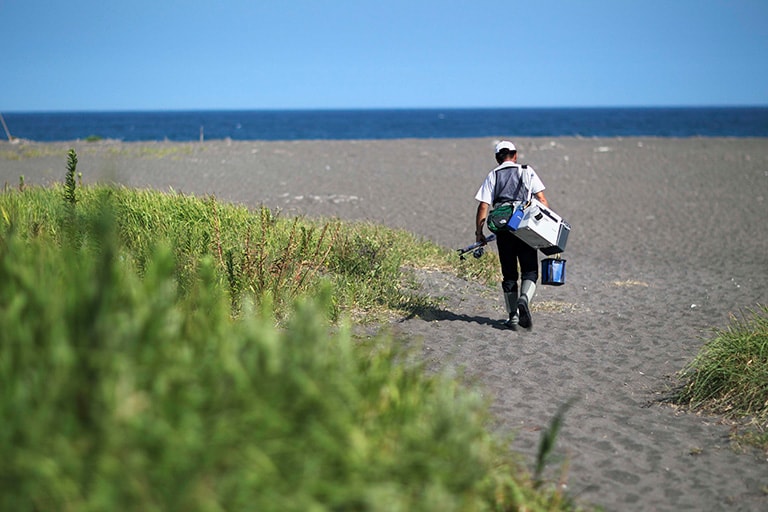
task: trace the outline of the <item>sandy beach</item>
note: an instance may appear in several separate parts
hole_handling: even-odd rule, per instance
[[[444,300],[441,308],[397,322],[392,329],[422,343],[424,354],[431,368],[464,373],[488,394],[500,433],[515,433],[512,449],[533,460],[540,434],[563,403],[576,399],[565,418],[556,452],[567,465],[567,488],[574,497],[616,511],[671,511],[768,510],[768,453],[738,453],[728,444],[732,425],[720,418],[688,413],[660,403],[679,370],[691,361],[715,328],[726,328],[730,318],[768,300],[768,139],[692,138],[512,138],[520,150],[520,161],[534,166],[545,185],[550,206],[573,226],[566,253],[568,282],[562,287],[539,286],[534,303],[534,330],[514,332],[496,328],[505,311],[499,285],[493,290],[436,272],[419,272],[425,291]],[[493,138],[332,141],[157,143],[84,142],[0,144],[0,182],[15,188],[21,175],[28,186],[64,181],[67,148],[77,149],[83,182],[116,182],[130,186],[214,196],[225,201],[280,209],[284,214],[362,219],[409,230],[450,249],[473,243],[475,192],[493,163]]]

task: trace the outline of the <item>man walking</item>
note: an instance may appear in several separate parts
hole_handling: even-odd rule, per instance
[[[548,204],[543,192],[545,187],[532,166],[517,164],[517,149],[511,141],[502,141],[495,145],[495,158],[499,166],[489,172],[475,197],[479,202],[476,214],[476,241],[480,242],[485,241],[483,226],[486,221],[490,206],[495,207],[503,203],[511,203],[516,205],[527,200],[529,193],[548,208]],[[503,324],[514,331],[518,325],[524,328],[532,328],[530,305],[535,292],[538,275],[538,260],[537,249],[531,247],[517,237],[510,231],[499,231],[497,235],[497,244],[503,279],[502,286],[508,318]],[[521,281],[518,296],[518,277]]]

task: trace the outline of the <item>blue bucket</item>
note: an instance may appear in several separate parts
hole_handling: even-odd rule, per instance
[[[565,269],[566,260],[558,258],[548,258],[541,260],[541,284],[559,286],[565,284],[565,278],[566,274]]]

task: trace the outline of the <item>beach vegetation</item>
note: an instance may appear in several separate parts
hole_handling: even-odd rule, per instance
[[[78,150],[81,156],[86,155],[100,153],[113,157],[156,159],[168,158],[178,159],[192,155],[196,152],[202,152],[206,150],[206,145],[187,143],[171,144],[114,144],[114,140],[108,139],[95,135],[84,138]],[[65,158],[69,150],[68,146],[62,143],[42,143],[27,141],[15,144],[11,144],[0,141],[0,160],[17,161],[51,158]]]
[[[10,147],[10,149],[6,149],[0,150],[0,159],[5,160],[9,160],[16,161],[44,156],[35,151],[25,148]]]
[[[74,180],[66,185],[7,190],[0,194],[0,392],[1,510],[299,510],[467,510],[572,510],[578,507],[560,487],[535,480],[508,447],[509,441],[490,434],[488,405],[480,393],[445,375],[428,372],[410,344],[384,332],[360,338],[345,311],[350,307],[405,309],[413,292],[400,286],[402,269],[410,265],[450,266],[458,258],[404,232],[371,225],[283,218],[267,209],[253,211],[207,198],[103,186],[81,186]],[[67,176],[75,176],[76,157],[68,160]]]
[[[216,261],[218,275],[227,289],[235,314],[246,295],[257,301],[269,297],[279,318],[296,297],[316,289],[324,282],[329,282],[334,290],[330,316],[336,319],[342,310],[357,312],[358,320],[372,322],[391,316],[391,312],[409,313],[425,304],[425,299],[409,286],[413,268],[439,268],[472,277],[494,275],[493,254],[478,260],[461,262],[449,252],[406,231],[391,229],[365,222],[345,223],[335,220],[297,218],[287,219],[266,208],[252,211],[242,206],[221,203],[213,197],[201,198],[180,194],[106,186],[78,186],[74,179],[78,157],[71,151],[64,187],[58,184],[48,188],[28,187],[21,193],[5,192],[2,205],[15,219],[16,228],[21,236],[37,236],[43,233],[55,244],[60,244],[62,236],[87,237],[88,228],[99,215],[101,203],[107,199],[114,214],[122,250],[142,274],[156,244],[161,240],[167,242],[174,252],[176,278],[182,290],[191,282],[202,259],[208,256]],[[73,223],[73,231],[60,230],[64,218]]]
[[[712,338],[707,341],[695,359],[679,373],[683,383],[675,395],[675,401],[697,410],[717,414],[733,420],[748,420],[753,429],[744,434],[734,433],[734,442],[741,445],[748,444],[768,450],[768,306],[759,306],[738,317],[733,315],[729,325],[724,329],[716,329]]]
[[[49,157],[61,157],[66,155],[67,150],[56,145],[29,143],[23,142],[19,144],[12,144],[0,143],[0,160],[18,161],[22,160]]]
[[[19,236],[27,238],[44,237],[52,245],[62,245],[66,238],[83,239],[86,246],[92,237],[90,231],[106,201],[115,218],[115,229],[121,241],[121,249],[140,274],[144,273],[156,245],[161,241],[169,245],[174,254],[176,279],[184,292],[204,257],[216,261],[216,272],[227,290],[235,315],[246,294],[257,302],[269,296],[279,318],[296,297],[314,290],[327,281],[334,289],[331,313],[334,319],[344,309],[357,309],[367,312],[373,322],[381,310],[402,310],[418,300],[401,283],[408,278],[408,268],[420,264],[450,266],[450,259],[436,247],[427,247],[411,253],[410,248],[425,243],[405,231],[389,230],[365,223],[344,226],[337,220],[285,219],[266,208],[253,212],[241,206],[222,204],[213,197],[199,198],[180,194],[101,186],[77,187],[74,175],[76,157],[71,154],[65,185],[47,188],[25,187],[22,192],[6,190],[1,203]],[[61,228],[65,221],[73,225],[68,231]]]

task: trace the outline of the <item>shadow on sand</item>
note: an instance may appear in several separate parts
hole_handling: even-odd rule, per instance
[[[459,314],[446,310],[433,307],[424,307],[413,311],[401,321],[409,320],[417,318],[427,322],[436,321],[458,321],[472,323],[489,326],[496,329],[503,330],[509,330],[503,325],[503,321],[499,319],[494,319],[483,316],[474,316],[463,314]]]

